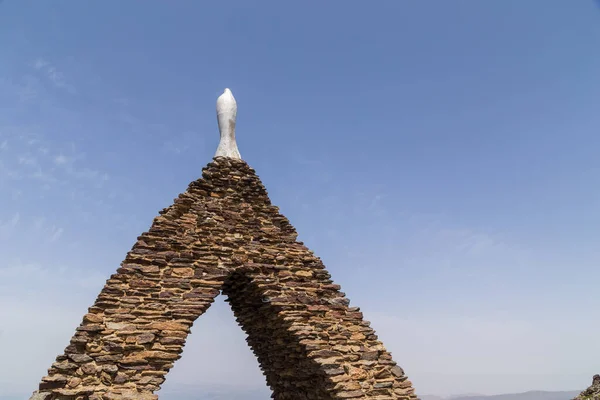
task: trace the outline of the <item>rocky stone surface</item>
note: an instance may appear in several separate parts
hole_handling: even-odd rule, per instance
[[[248,342],[257,357],[275,399],[320,399],[416,399],[412,385],[400,367],[395,363],[357,307],[350,307],[348,298],[332,280],[321,261],[297,239],[296,231],[271,203],[264,187],[254,171],[244,161],[217,156],[203,171],[203,177],[196,181],[156,218],[148,232],[141,235],[116,273],[112,275],[77,329],[64,353],[56,358],[32,399],[40,400],[67,399],[71,400],[158,399],[153,393],[158,390],[181,353],[193,322],[205,312],[221,291],[226,295],[239,324],[248,335]]]
[[[581,394],[572,400],[600,400],[600,375],[594,375],[592,385],[581,393]]]

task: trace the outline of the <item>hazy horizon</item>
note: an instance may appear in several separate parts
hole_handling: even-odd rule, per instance
[[[238,101],[237,139],[242,157],[258,172],[272,200],[290,220],[304,241],[322,260],[354,305],[359,307],[420,394],[501,393],[584,390],[598,371],[597,359],[600,354],[597,283],[600,279],[600,188],[599,131],[600,123],[600,10],[593,1],[534,0],[383,2],[333,1],[290,4],[267,0],[251,4],[243,1],[215,2],[79,2],[63,0],[36,3],[6,0],[0,3],[0,232],[0,396],[30,395],[57,355],[62,353],[81,318],[135,241],[211,159],[218,144],[215,100],[229,86]],[[195,324],[183,355],[167,378],[164,391],[183,384],[222,385],[263,390],[265,381],[239,327],[222,298]]]

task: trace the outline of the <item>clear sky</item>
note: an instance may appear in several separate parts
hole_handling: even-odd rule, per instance
[[[320,256],[353,303],[360,307],[421,394],[496,393],[534,389],[557,390],[584,389],[599,370],[600,192],[600,9],[592,0],[399,1],[130,1],[77,2],[60,0],[33,2],[4,0],[0,10],[0,396],[27,396],[66,344],[88,306],[154,216],[193,181],[213,156],[218,140],[214,101],[226,86],[231,88],[238,101],[238,142],[243,158],[258,171],[272,199],[299,230],[300,238]],[[189,385],[229,385],[237,389],[265,387],[264,380],[226,304],[221,299],[195,326],[183,356],[167,379],[164,390]]]

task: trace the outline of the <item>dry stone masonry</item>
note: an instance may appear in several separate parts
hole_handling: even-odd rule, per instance
[[[169,371],[180,357],[192,324],[208,309],[219,293],[226,295],[238,322],[248,336],[247,340],[258,360],[275,400],[378,399],[417,399],[411,383],[384,347],[357,307],[350,307],[348,298],[332,280],[320,259],[298,241],[295,229],[270,201],[265,188],[252,168],[239,158],[218,156],[203,170],[202,178],[192,182],[170,207],[162,210],[148,231],[141,235],[115,274],[109,278],[62,355],[58,356],[31,399],[40,400],[67,400],[158,399],[153,393],[159,389]]]

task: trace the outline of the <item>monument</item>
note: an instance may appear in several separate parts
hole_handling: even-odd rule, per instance
[[[296,230],[271,202],[263,185],[253,169],[241,159],[235,139],[237,104],[231,92],[227,88],[217,101],[217,115],[221,140],[214,158],[203,170],[201,178],[190,183],[186,191],[179,195],[171,206],[161,211],[148,230],[139,237],[115,274],[111,276],[80,324],[63,354],[57,357],[31,398],[35,400],[68,400],[157,399],[156,392],[181,354],[192,324],[202,315],[221,292],[226,296],[272,391],[272,398],[279,400],[388,399],[417,400],[411,383],[380,341],[357,307],[350,307],[348,298],[332,280],[320,259],[298,240]]]

